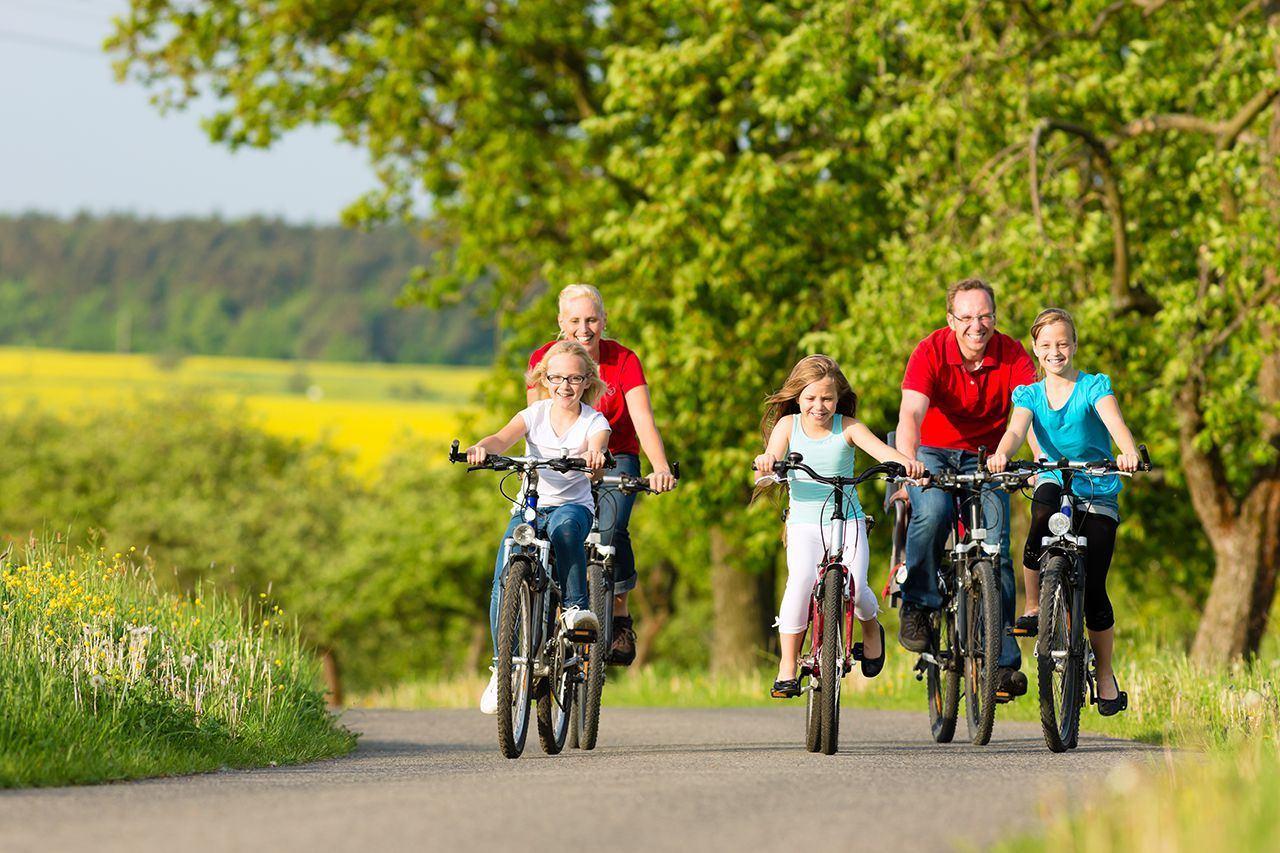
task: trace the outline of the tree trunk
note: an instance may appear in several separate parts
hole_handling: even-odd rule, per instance
[[[654,643],[670,619],[674,609],[673,600],[676,575],[674,567],[668,560],[660,559],[648,566],[638,587],[635,604],[641,618],[637,621],[636,656],[632,666],[637,667],[645,665],[652,654]]]
[[[760,575],[746,569],[742,544],[732,531],[717,525],[710,530],[711,576],[714,620],[711,656],[712,674],[734,674],[752,669],[760,663],[766,634],[766,621]]]
[[[330,707],[337,708],[342,706],[344,698],[340,669],[335,650],[327,647],[321,650],[322,673],[326,686],[326,701]]]

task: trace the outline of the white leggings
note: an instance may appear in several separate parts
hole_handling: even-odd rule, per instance
[[[786,525],[788,580],[775,626],[784,634],[803,633],[807,628],[812,595],[818,572],[818,565],[824,555],[823,538],[830,538],[829,526],[811,523],[797,523]],[[873,619],[878,613],[878,601],[867,580],[869,557],[865,519],[846,520],[843,562],[850,570],[856,591],[855,614],[858,619],[865,621]]]

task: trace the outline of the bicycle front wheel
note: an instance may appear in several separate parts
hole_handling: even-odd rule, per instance
[[[1042,728],[1047,746],[1052,752],[1062,752],[1075,747],[1078,741],[1079,722],[1084,690],[1084,667],[1082,615],[1074,605],[1072,591],[1066,580],[1070,569],[1069,559],[1058,554],[1050,558],[1041,573],[1040,610],[1037,646],[1038,688]]]
[[[549,664],[548,683],[537,699],[537,724],[540,744],[547,755],[559,754],[565,745],[571,720],[575,685],[569,665],[569,660],[574,654],[574,645],[563,638],[557,638],[553,645],[554,649]]]
[[[842,572],[832,569],[824,573],[821,591],[823,621],[819,670],[819,703],[821,724],[820,747],[824,754],[831,755],[838,751],[841,677],[844,654],[843,635],[844,602]]]
[[[500,613],[496,670],[499,746],[507,758],[518,758],[523,751],[527,735],[532,687],[533,630],[532,593],[528,580],[531,567],[524,559],[518,559],[508,563]]]
[[[968,731],[972,744],[983,745],[989,743],[993,728],[995,711],[995,695],[999,671],[998,664],[1001,647],[1001,610],[1000,591],[992,562],[982,561],[972,567],[969,587],[966,591],[966,647],[965,670],[967,718]]]
[[[959,646],[957,640],[955,614],[954,608],[948,604],[934,616],[934,636],[937,640],[933,650],[935,664],[926,664],[926,673],[931,729],[935,742],[948,744],[953,739],[958,717],[960,683]]]

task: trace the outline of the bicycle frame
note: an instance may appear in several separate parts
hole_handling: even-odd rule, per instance
[[[1051,556],[1062,556],[1067,559],[1070,570],[1064,581],[1071,594],[1069,612],[1083,615],[1086,578],[1085,562],[1088,550],[1087,537],[1074,532],[1077,524],[1083,521],[1087,509],[1086,502],[1072,493],[1071,486],[1075,471],[1067,467],[1062,471],[1063,483],[1059,508],[1072,520],[1072,529],[1057,535],[1051,534],[1042,538],[1041,563],[1046,566]],[[1096,679],[1093,669],[1093,654],[1091,646],[1087,641],[1082,617],[1071,621],[1068,654],[1082,655],[1084,675],[1091,703],[1096,699]]]
[[[856,601],[857,591],[852,574],[839,558],[844,554],[846,519],[842,487],[835,487],[833,514],[829,528],[831,534],[830,545],[825,548],[811,596],[810,609],[810,653],[801,658],[799,672],[820,676],[821,640],[825,625],[820,599],[823,582],[827,573],[834,571],[841,574],[842,604],[842,638],[840,678],[851,670],[854,658],[852,641],[854,612],[851,602]],[[804,689],[813,689],[811,684]]]

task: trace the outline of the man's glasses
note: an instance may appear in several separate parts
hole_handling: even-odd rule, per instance
[[[976,321],[982,325],[988,325],[993,324],[997,315],[993,312],[970,316],[958,316],[952,313],[949,315],[958,323],[966,326]]]
[[[582,374],[565,375],[549,374],[546,378],[549,384],[554,386],[558,386],[566,382],[572,386],[582,385],[586,381],[588,377]]]

